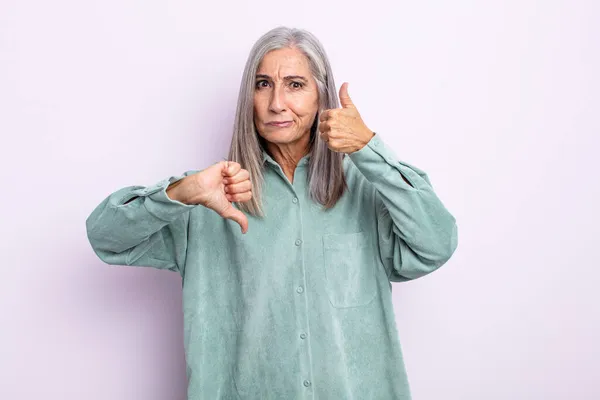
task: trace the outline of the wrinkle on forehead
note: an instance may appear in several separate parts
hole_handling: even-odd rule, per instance
[[[310,79],[310,69],[305,55],[298,50],[290,49],[279,49],[271,52],[266,55],[261,62],[257,72],[259,74],[269,75],[272,79],[280,81],[286,76],[291,75],[300,75]]]

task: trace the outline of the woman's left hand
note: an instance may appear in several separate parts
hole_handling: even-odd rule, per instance
[[[370,140],[375,135],[364,123],[357,109],[348,94],[348,83],[344,82],[341,87],[339,93],[340,102],[343,108],[325,110],[321,114],[318,128],[321,139],[325,141],[330,149],[336,152],[351,153],[362,149]]]

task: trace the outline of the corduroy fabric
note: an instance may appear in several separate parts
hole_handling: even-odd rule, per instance
[[[143,266],[172,270],[181,274],[184,318],[184,343],[186,355],[189,400],[218,399],[355,399],[359,400],[410,399],[410,390],[394,316],[390,283],[416,279],[432,272],[444,264],[457,249],[457,224],[435,193],[426,173],[398,159],[377,133],[363,149],[344,157],[344,169],[349,188],[334,208],[327,210],[309,199],[306,180],[309,155],[300,160],[291,184],[277,163],[265,153],[264,218],[249,217],[249,231],[243,235],[238,224],[202,206],[187,205],[168,198],[166,188],[171,183],[199,170],[191,170],[149,186],[129,186],[113,192],[93,210],[86,221],[88,237],[94,251],[106,264]]]

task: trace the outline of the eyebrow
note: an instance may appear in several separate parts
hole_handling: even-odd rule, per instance
[[[307,80],[305,77],[298,75],[290,75],[284,77],[284,80],[288,80],[297,79],[307,82]],[[256,76],[257,80],[259,78],[263,78],[271,80],[273,79],[268,75],[262,74],[257,74]]]

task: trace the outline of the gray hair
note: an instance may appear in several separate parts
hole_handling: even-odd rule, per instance
[[[321,43],[313,34],[305,30],[280,26],[269,31],[259,38],[250,51],[244,70],[239,92],[232,139],[228,159],[237,162],[249,172],[252,185],[252,198],[249,202],[237,203],[239,209],[254,216],[265,216],[262,201],[262,189],[264,181],[263,143],[264,139],[258,134],[254,122],[254,92],[257,69],[264,56],[271,51],[283,48],[297,48],[307,57],[312,74],[317,84],[319,99],[319,109],[310,132],[310,156],[307,181],[311,198],[328,209],[335,205],[346,189],[346,183],[343,172],[343,162],[344,154],[331,151],[325,142],[320,139],[317,130],[320,114],[324,109],[339,108],[337,93],[329,60]]]

